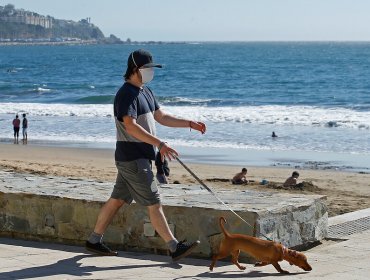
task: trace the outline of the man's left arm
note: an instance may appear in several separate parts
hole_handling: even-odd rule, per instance
[[[206,131],[206,125],[202,122],[194,121],[192,120],[179,118],[172,115],[165,113],[163,110],[159,109],[154,112],[154,117],[156,121],[162,125],[170,127],[180,127],[189,128],[200,131],[203,135]]]

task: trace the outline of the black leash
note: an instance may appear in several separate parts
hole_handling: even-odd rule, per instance
[[[209,192],[222,204],[229,210],[234,214],[240,219],[248,225],[253,228],[254,227],[250,224],[238,214],[228,205],[219,198],[203,181],[191,170],[177,157],[176,158],[176,159],[192,176]],[[265,235],[261,233],[260,233],[263,237],[270,241],[273,241]]]

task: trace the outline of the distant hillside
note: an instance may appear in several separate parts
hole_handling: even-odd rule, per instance
[[[76,39],[83,40],[112,41],[119,42],[121,41],[112,34],[109,38],[105,38],[101,30],[96,26],[90,22],[90,18],[84,19],[77,22],[70,20],[56,19],[50,16],[44,16],[30,11],[26,11],[22,9],[15,9],[14,5],[9,4],[4,6],[0,6],[0,40],[39,40],[43,39],[60,40],[67,40]]]

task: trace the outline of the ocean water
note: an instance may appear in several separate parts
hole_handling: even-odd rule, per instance
[[[186,129],[170,129],[157,125],[157,132],[159,136],[173,145],[189,160],[223,164],[300,166],[314,168],[331,168],[370,171],[370,43],[297,43],[209,43],[187,44],[132,45],[63,46],[0,46],[0,141],[8,142],[12,140],[12,120],[16,113],[27,113],[29,121],[29,134],[31,143],[49,145],[114,148],[115,138],[112,104],[115,93],[122,84],[128,55],[133,50],[143,48],[152,52],[155,61],[164,64],[165,68],[156,70],[154,79],[149,85],[157,97],[163,109],[172,114],[205,122],[209,128],[205,136]],[[272,130],[280,137],[271,138]]]

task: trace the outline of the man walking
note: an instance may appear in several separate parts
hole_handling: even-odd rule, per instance
[[[150,53],[143,50],[138,50],[131,53],[128,58],[127,69],[124,76],[125,82],[116,94],[114,102],[114,111],[117,133],[117,138],[115,156],[116,165],[118,174],[112,194],[99,213],[95,227],[86,243],[86,249],[102,255],[117,255],[117,252],[112,250],[102,242],[103,234],[117,212],[125,204],[130,204],[134,199],[136,203],[147,207],[151,223],[156,231],[166,243],[171,253],[172,259],[176,261],[186,256],[198,245],[200,241],[190,242],[179,242],[170,230],[162,208],[160,197],[151,167],[152,161],[155,160],[156,150],[157,148],[163,158],[174,159],[179,155],[169,144],[160,140],[155,134],[155,121],[165,126],[190,128],[205,133],[207,127],[204,123],[176,117],[165,113],[159,106],[150,88],[145,85],[153,79],[154,73],[154,67],[163,68],[160,64],[155,64]]]

